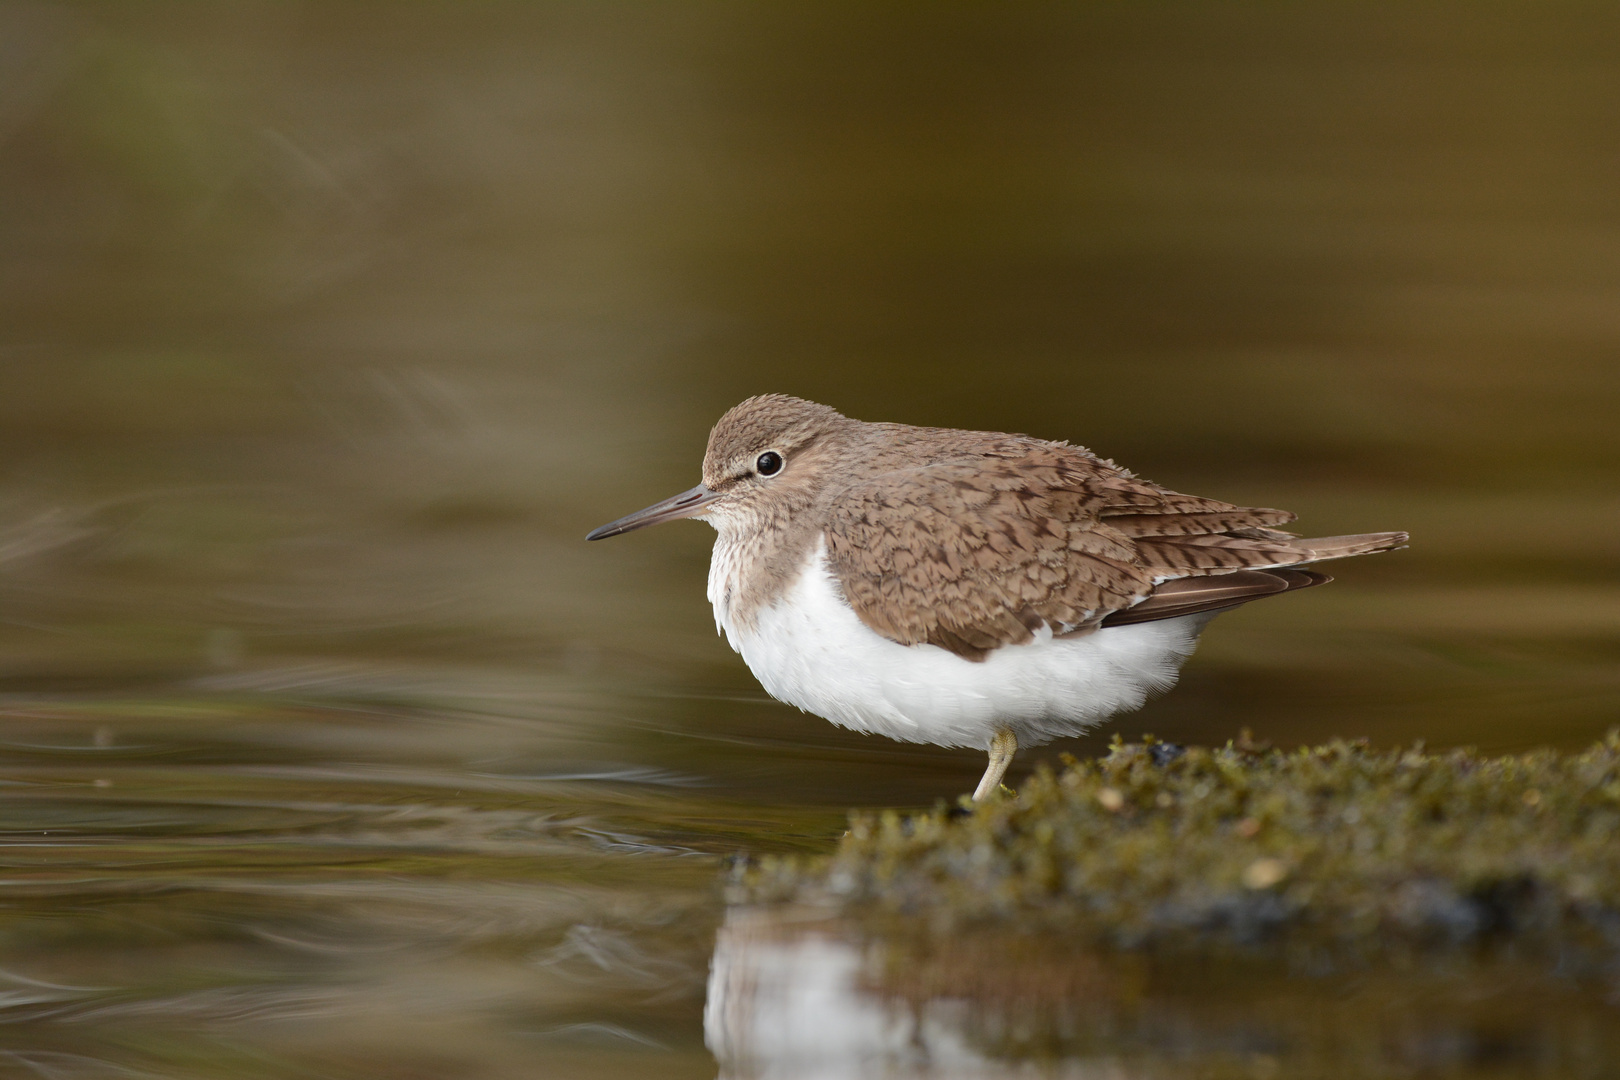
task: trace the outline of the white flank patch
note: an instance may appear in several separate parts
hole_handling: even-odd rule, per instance
[[[1030,644],[1002,646],[981,662],[969,661],[933,645],[904,646],[881,636],[862,623],[842,596],[826,565],[824,541],[819,544],[791,589],[776,603],[755,613],[753,626],[740,626],[730,618],[730,579],[736,568],[734,554],[723,541],[716,545],[708,588],[719,626],[767,691],[779,699],[845,727],[910,742],[985,748],[998,727],[1011,727],[1021,745],[1037,745],[1056,737],[1077,735],[1117,712],[1139,708],[1151,692],[1169,689],[1213,612],[1110,628],[1075,638],[1056,639],[1045,629]]]

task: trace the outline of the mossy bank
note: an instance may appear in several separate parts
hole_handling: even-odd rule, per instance
[[[814,901],[867,917],[901,916],[908,924],[931,929],[1009,926],[1125,945],[1214,940],[1238,944],[1304,940],[1362,948],[1456,946],[1496,941],[1594,956],[1620,954],[1620,732],[1582,753],[1488,757],[1466,751],[1432,754],[1416,748],[1380,751],[1344,741],[1286,752],[1239,742],[1217,749],[1183,749],[1161,743],[1115,744],[1106,757],[1038,771],[1017,791],[987,801],[914,814],[857,814],[834,853],[820,858],[772,857],[737,863],[729,887],[737,902]]]

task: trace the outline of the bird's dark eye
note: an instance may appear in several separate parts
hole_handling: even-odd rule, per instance
[[[780,471],[784,464],[784,459],[780,454],[774,451],[766,451],[759,456],[756,461],[756,469],[759,475],[769,477]]]

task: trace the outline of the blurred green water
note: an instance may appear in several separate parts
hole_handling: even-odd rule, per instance
[[[709,423],[743,395],[777,389],[826,401],[859,418],[1021,431],[1079,441],[1179,490],[1296,510],[1311,533],[1409,528],[1412,550],[1346,566],[1334,586],[1221,618],[1174,692],[1114,728],[1210,743],[1245,727],[1282,744],[1342,735],[1507,749],[1580,746],[1620,720],[1620,435],[1617,18],[1601,6],[1020,5],[998,8],[344,4],[28,4],[0,5],[0,678],[7,917],[0,968],[16,977],[2,1067],[23,1074],[426,1075],[712,1071],[697,1018],[718,909],[713,857],[737,848],[816,843],[838,832],[843,806],[929,803],[972,782],[976,756],[865,740],[768,702],[714,632],[702,591],[708,532],[694,524],[585,547],[588,528],[691,484]]]

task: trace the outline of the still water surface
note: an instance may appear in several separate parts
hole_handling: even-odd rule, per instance
[[[495,5],[0,5],[0,1065],[17,1076],[1606,1076],[1618,1059],[1612,989],[1518,968],[1294,972],[1063,954],[1059,942],[942,955],[881,978],[882,949],[810,914],[727,911],[716,882],[729,853],[825,849],[851,807],[926,806],[971,787],[981,756],[862,738],[769,701],[715,634],[703,594],[707,529],[691,522],[587,547],[587,529],[692,484],[709,423],[748,393],[799,392],[866,419],[1023,431],[1081,442],[1179,490],[1296,510],[1312,533],[1410,529],[1412,550],[1346,564],[1335,584],[1218,619],[1175,691],[1112,729],[1215,744],[1245,728],[1284,746],[1339,735],[1507,750],[1581,747],[1620,721],[1620,188],[1620,25],[1590,8],[1507,4],[1470,19],[1420,4],[1333,14],[1206,5],[921,10]],[[1099,752],[1108,732],[1024,757]]]

